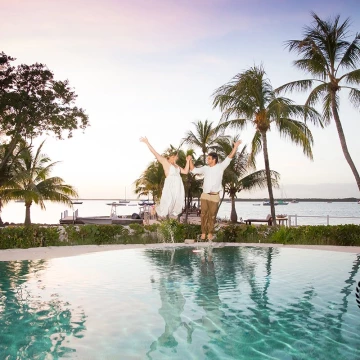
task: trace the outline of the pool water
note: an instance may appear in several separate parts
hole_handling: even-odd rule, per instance
[[[73,257],[33,261],[0,262],[0,359],[222,359],[290,359],[295,360],[324,359],[329,360],[360,359],[360,309],[356,302],[356,287],[360,279],[360,255],[325,251],[279,248],[237,247],[218,247],[201,249],[186,247],[144,250],[134,249],[89,254]]]

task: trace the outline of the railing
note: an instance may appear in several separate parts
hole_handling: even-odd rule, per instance
[[[360,222],[360,217],[356,217],[340,216],[332,216],[328,215],[324,216],[308,215],[300,215],[294,214],[296,215],[288,215],[288,221],[289,227],[294,226],[298,226],[297,220],[299,219],[297,218],[319,218],[326,219],[326,225],[330,225],[330,220],[331,218],[338,219],[358,219]],[[294,219],[294,223],[292,222]]]
[[[69,217],[69,213],[68,210],[65,210],[65,211],[61,213],[61,219],[65,219]],[[78,209],[74,211],[72,215],[73,220],[75,223],[75,221],[78,216]]]

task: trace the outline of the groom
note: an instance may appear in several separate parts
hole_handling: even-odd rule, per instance
[[[212,242],[216,215],[220,198],[219,193],[222,189],[222,180],[224,171],[228,167],[238,148],[241,143],[240,140],[235,143],[231,153],[227,156],[225,160],[218,164],[218,155],[214,152],[209,153],[207,157],[207,166],[203,166],[195,168],[191,159],[190,162],[190,171],[194,174],[200,174],[204,175],[203,192],[200,199],[201,203],[201,240],[206,240],[206,234],[208,234],[208,240]]]

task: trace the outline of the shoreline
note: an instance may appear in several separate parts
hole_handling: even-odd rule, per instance
[[[23,249],[10,249],[0,250],[0,261],[14,261],[48,259],[67,257],[82,255],[98,252],[133,249],[150,249],[176,247],[206,247],[210,244],[206,242],[198,242],[193,244],[177,243],[161,243],[142,245],[144,244],[131,244],[125,245],[121,244],[113,245],[83,245],[69,246],[47,247],[43,247]],[[229,246],[244,247],[264,247],[287,248],[314,250],[330,251],[360,254],[360,247],[342,246],[314,245],[291,245],[260,243],[225,243],[215,242],[211,244],[213,248]]]

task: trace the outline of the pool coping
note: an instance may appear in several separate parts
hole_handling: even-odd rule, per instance
[[[145,249],[171,247],[200,247],[209,246],[209,243],[205,242],[198,242],[194,244],[174,243],[139,244],[131,244],[125,245],[121,244],[111,245],[88,245],[43,247],[24,249],[10,249],[0,250],[0,261],[32,260],[57,258],[74,256],[97,252],[132,249]],[[211,244],[214,248],[227,246],[248,247],[246,246],[285,248],[320,250],[351,253],[360,253],[360,247],[344,246],[310,245],[291,245],[264,243],[225,243],[215,242]]]

